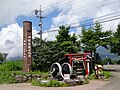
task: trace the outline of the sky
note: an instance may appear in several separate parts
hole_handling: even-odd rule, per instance
[[[72,27],[80,26],[80,27],[73,29],[70,30],[70,34],[74,33],[78,34],[77,35],[81,33],[81,26],[86,25],[92,24],[96,22],[96,21],[103,22],[106,20],[108,20],[109,22],[103,23],[101,23],[103,28],[102,30],[105,31],[110,29],[113,31],[115,31],[116,27],[120,21],[120,19],[114,20],[114,21],[109,21],[109,20],[109,19],[113,19],[117,17],[119,18],[120,16],[120,0],[1,0],[0,3],[0,52],[4,53],[8,53],[8,59],[16,57],[22,57],[22,52],[23,28],[23,21],[30,21],[32,22],[33,34],[34,36],[32,37],[38,37],[38,35],[34,35],[39,32],[39,28],[38,26],[39,22],[39,18],[37,18],[33,11],[37,9],[39,9],[40,5],[41,5],[43,13],[42,13],[45,18],[43,20],[43,32],[54,30],[58,30],[59,26],[62,25],[69,25]],[[43,33],[43,39],[47,38],[47,40],[55,40],[55,36],[56,36],[58,32],[46,32],[48,33]]]

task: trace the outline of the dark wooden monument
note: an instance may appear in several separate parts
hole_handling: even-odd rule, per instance
[[[24,21],[23,24],[23,71],[25,72],[29,72],[33,69],[31,68],[32,62],[32,22],[28,21]]]

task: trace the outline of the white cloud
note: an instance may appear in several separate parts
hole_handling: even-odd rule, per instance
[[[63,25],[69,24],[72,26],[78,26],[81,21],[86,19],[93,18],[94,18],[108,14],[119,11],[120,6],[120,2],[109,4],[110,3],[114,2],[116,1],[108,0],[86,0],[46,0],[1,0],[0,3],[0,13],[1,11],[0,20],[0,26],[7,24],[8,24],[8,26],[1,29],[0,34],[0,50],[6,51],[9,55],[8,57],[18,56],[22,56],[22,44],[21,42],[17,44],[14,45],[15,42],[21,40],[22,40],[22,27],[19,26],[16,21],[16,18],[21,15],[27,16],[28,14],[37,8],[39,8],[39,5],[42,5],[43,10],[45,15],[47,15],[51,13],[51,12],[55,10],[59,10],[59,14],[55,17],[52,18],[52,23],[51,28],[59,27],[60,25],[65,24]],[[109,22],[102,24],[104,28],[104,30],[107,30],[111,28],[113,30],[115,30],[116,26],[120,20],[116,20],[116,21]],[[58,32],[56,31],[57,32],[52,32],[44,33],[43,35],[43,39],[46,38],[48,39],[46,40],[54,40]],[[79,34],[81,33],[81,27],[76,29],[76,33]],[[33,35],[36,34],[37,32],[34,28],[33,33],[34,34],[32,35],[39,37],[39,35]],[[8,46],[6,45],[11,45],[12,43],[12,46]],[[10,49],[6,49],[10,47]],[[72,24],[75,23],[77,24]],[[16,24],[13,24],[14,23]]]
[[[82,1],[84,0],[10,0],[12,1],[6,0],[1,0],[0,7],[1,16],[0,21],[0,25],[9,24],[16,22],[16,17],[20,16],[21,15],[27,15],[31,12],[37,8],[39,8],[39,5],[42,5],[43,10],[46,15],[47,15],[56,9],[60,11],[60,12],[57,16],[52,19],[53,23],[51,27],[58,27],[59,25],[66,24],[70,24],[74,26],[73,23],[79,22],[78,23],[78,25],[80,21],[87,18],[95,18],[93,17],[104,15],[104,13],[109,12],[109,10],[113,12],[119,10],[120,6],[120,2],[112,3],[116,1],[106,0],[107,1],[103,0],[86,0]],[[103,9],[103,11],[100,10]],[[100,15],[97,14],[99,13]],[[115,0],[117,1],[119,0]],[[111,3],[113,4],[110,4]],[[106,9],[107,8],[109,9]]]
[[[22,34],[22,28],[20,27],[19,26],[17,23],[16,24],[12,24],[7,26],[7,27],[2,28],[2,30],[0,32],[0,37],[1,35],[0,40],[0,52],[4,53],[8,53],[8,55],[9,53],[8,58],[16,56],[16,57],[21,56],[22,50],[21,51],[22,45],[22,36],[23,32]]]
[[[80,21],[87,19],[99,17],[107,14],[113,13],[119,11],[120,6],[120,2],[118,0],[114,1],[106,0],[107,1],[101,0],[92,0],[88,1],[88,0],[83,1],[79,0],[74,0],[73,2],[73,0],[69,2],[65,5],[67,6],[61,7],[61,11],[58,15],[58,16],[53,18],[52,21],[53,19],[53,23],[51,27],[55,27],[64,24],[62,25],[70,24],[72,26],[78,26]],[[114,21],[102,24],[104,28],[104,30],[106,30],[110,29],[110,28],[114,30],[116,26],[120,20],[115,20],[117,21]],[[100,18],[96,20],[102,19]],[[59,7],[62,5],[58,6],[60,5],[57,6]],[[106,19],[104,18],[103,18],[104,20]],[[74,24],[75,23],[77,24]]]
[[[46,0],[9,0],[11,1],[7,0],[1,0],[0,3],[0,10],[1,14],[0,21],[0,25],[15,23],[17,21],[15,21],[18,16],[23,15],[27,16],[28,15],[34,10],[38,8],[39,8],[40,5],[42,5],[43,9],[47,11],[46,14],[50,14],[48,13],[50,12],[54,9],[51,9],[51,5],[55,3],[56,3],[57,0],[48,0],[50,1]]]
[[[101,21],[106,21],[110,19],[116,18],[114,17],[115,14],[112,15],[110,15],[112,13],[118,12],[114,10],[114,11],[112,7],[102,7],[97,13],[95,17],[101,17],[101,16],[105,16],[105,17],[99,18],[94,20],[94,21],[99,21],[100,20],[100,23]],[[112,31],[115,31],[118,24],[118,23],[120,23],[120,19],[117,20],[114,20],[114,21],[109,21],[109,22],[102,23],[103,31],[110,30],[111,29]],[[116,6],[117,9],[118,7]],[[111,17],[111,16],[113,16]],[[117,15],[117,14],[116,14]],[[113,17],[113,18],[112,18]]]
[[[2,30],[0,32],[0,52],[3,53],[8,53],[8,58],[7,56],[8,59],[16,57],[22,57],[23,49],[22,50],[23,46],[23,28],[21,27],[16,23],[14,24],[9,25],[6,27],[2,28]],[[34,35],[38,32],[37,31],[33,29],[33,33]]]

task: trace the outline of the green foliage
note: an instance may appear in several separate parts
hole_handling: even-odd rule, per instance
[[[89,80],[91,80],[95,79],[95,73],[92,69],[92,72],[88,77]]]
[[[0,71],[0,84],[5,83],[19,83],[15,80],[15,76],[18,75],[23,76],[35,74],[40,74],[42,79],[46,79],[48,76],[48,72],[42,72],[38,71],[30,72],[26,73],[22,71],[8,71],[4,70],[6,71]],[[29,82],[29,81],[28,80],[28,82]],[[34,81],[33,80],[33,82],[34,82]]]
[[[70,27],[60,26],[60,31],[59,31],[57,36],[56,37],[56,41],[61,50],[63,50],[67,53],[74,53],[79,52],[77,51],[81,49],[78,47],[78,43],[80,45],[77,41],[77,35],[76,37],[75,33],[71,36],[70,34],[69,36],[69,31]]]
[[[109,64],[113,64],[113,61],[109,58],[107,58],[103,60],[102,63],[103,65],[107,65],[109,62]]]
[[[103,71],[104,79],[108,79],[113,75],[111,73],[107,71]],[[92,75],[91,73],[88,77],[89,80],[93,80],[96,79],[95,72],[93,70]]]
[[[62,25],[63,26],[58,27],[60,28],[60,31],[57,33],[60,33],[56,36],[57,42],[70,41],[70,37],[69,32],[70,27],[66,27]]]
[[[82,34],[80,35],[81,41],[83,45],[82,47],[84,51],[90,51],[92,55],[92,53],[94,53],[94,57],[95,61],[97,60],[96,57],[97,53],[96,55],[96,49],[100,46],[102,46],[106,48],[107,49],[108,49],[107,45],[109,45],[109,41],[108,40],[112,33],[110,30],[108,31],[103,32],[102,29],[102,25],[101,27],[100,23],[96,22],[95,26],[94,27],[86,28],[83,27],[82,30]]]
[[[50,82],[45,86],[50,87],[59,87],[68,86],[66,85],[65,84],[65,83],[57,81],[58,80],[50,80]]]
[[[53,44],[52,40],[51,42],[43,40],[45,41],[42,41],[41,45],[40,45],[36,42],[39,42],[39,38],[35,38],[33,41],[33,70],[48,71],[50,67],[50,63],[51,65],[50,61],[52,61],[51,58],[53,54],[51,53],[53,53],[51,49],[52,49],[52,42]]]
[[[104,71],[104,75],[105,79],[109,79],[112,75],[110,72],[106,71]]]
[[[15,71],[22,70],[22,61],[7,61],[7,62],[0,65],[0,70],[3,71],[5,67],[6,72],[7,71]]]
[[[67,87],[68,85],[63,82],[60,82],[56,80],[51,80],[47,83],[41,83],[37,80],[33,79],[35,80],[32,80],[32,85],[37,86],[50,87]]]
[[[47,71],[49,70],[52,63],[57,62],[61,63],[65,61],[67,62],[67,60],[68,59],[64,58],[64,54],[69,53],[74,53],[78,52],[79,49],[80,51],[80,42],[77,41],[77,38],[75,34],[71,35],[69,35],[69,31],[70,27],[60,26],[60,30],[57,36],[56,37],[56,41],[50,41],[42,40],[42,42],[40,45],[39,41],[40,43],[40,39],[38,38],[33,39],[33,57],[34,61],[33,59],[34,63],[33,64],[34,70]]]
[[[117,31],[113,33],[113,38],[112,36],[110,46],[111,52],[112,53],[114,53],[118,55],[119,57],[120,53],[120,25],[119,23],[116,30]]]
[[[119,60],[115,62],[118,64],[120,64],[120,60]]]
[[[0,71],[0,83],[16,83],[16,81],[14,77],[14,74],[12,72],[8,71],[4,73],[3,71]]]
[[[32,83],[33,86],[40,86],[40,84],[38,80],[34,79],[33,79],[31,83]]]
[[[96,63],[98,64],[102,64],[102,61],[100,55],[99,57],[99,53],[96,53]]]
[[[9,71],[15,71],[22,70],[22,61],[10,61],[6,63],[6,69]]]

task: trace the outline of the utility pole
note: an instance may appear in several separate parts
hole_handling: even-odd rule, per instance
[[[41,4],[39,10],[38,9],[34,10],[35,14],[40,20],[39,24],[40,28],[40,32],[38,33],[40,36],[40,42],[42,39],[42,19],[45,17],[42,16],[42,12],[43,12],[41,8]]]

